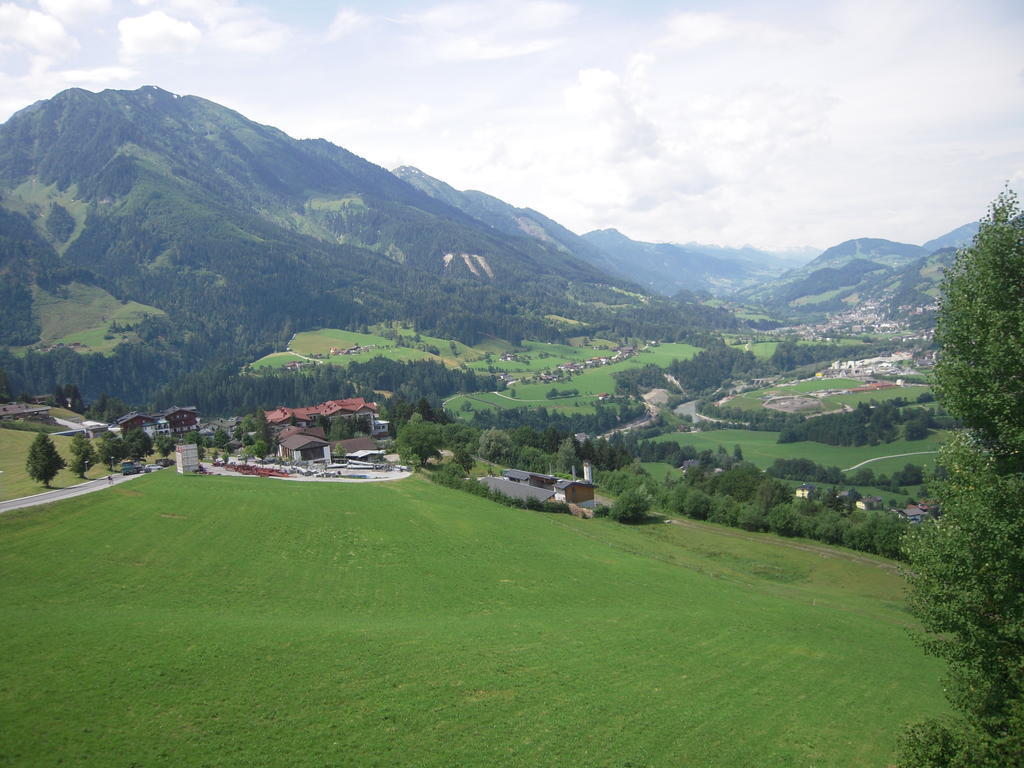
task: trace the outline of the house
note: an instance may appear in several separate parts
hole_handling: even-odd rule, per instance
[[[794,497],[801,498],[808,498],[817,491],[817,487],[812,484],[802,484],[795,489]]]
[[[326,440],[315,436],[298,433],[287,437],[278,444],[278,456],[284,460],[299,461],[305,461],[330,463],[330,443]]]
[[[877,510],[882,508],[884,503],[882,498],[877,496],[867,496],[860,499],[856,502],[856,508],[863,510]]]
[[[911,504],[904,509],[898,511],[897,514],[904,519],[913,524],[918,524],[922,522],[930,516],[928,512],[915,504]]]
[[[158,414],[158,418],[165,419],[168,426],[169,432],[172,436],[178,436],[197,429],[200,421],[198,409],[194,406],[181,407],[173,406]]]
[[[139,429],[154,428],[157,422],[157,417],[148,414],[132,411],[117,418],[112,426],[119,428],[123,434],[128,431],[135,429]]]

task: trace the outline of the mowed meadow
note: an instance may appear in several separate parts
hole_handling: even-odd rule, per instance
[[[0,571],[5,630],[0,641],[0,764],[7,766],[96,765],[737,766],[879,766],[891,761],[897,734],[906,722],[941,712],[940,668],[910,642],[901,579],[888,561],[822,548],[798,549],[789,541],[700,525],[625,526],[505,507],[415,478],[389,484],[322,484],[178,475],[164,471],[72,501],[0,516]]]

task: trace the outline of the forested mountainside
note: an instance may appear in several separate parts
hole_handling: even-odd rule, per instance
[[[67,91],[15,113],[0,129],[0,344],[9,349],[0,360],[18,386],[42,391],[73,380],[88,394],[104,388],[137,400],[177,373],[218,363],[253,359],[305,327],[353,327],[384,320],[402,321],[438,335],[473,342],[489,334],[510,340],[559,338],[565,328],[551,316],[580,321],[617,336],[678,337],[734,322],[729,314],[639,296],[631,283],[607,275],[564,248],[531,235],[499,230],[347,151],[322,140],[297,140],[209,101],[146,87],[133,91]],[[105,356],[64,350],[45,353],[24,350],[38,344],[63,298],[88,292],[96,301],[135,307],[131,322],[96,328],[98,335],[124,340]]]

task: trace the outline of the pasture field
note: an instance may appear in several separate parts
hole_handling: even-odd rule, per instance
[[[707,449],[715,451],[722,445],[731,456],[735,444],[741,445],[744,459],[764,469],[777,459],[806,458],[825,466],[837,466],[844,470],[869,459],[900,454],[937,451],[947,437],[947,432],[935,431],[924,440],[912,441],[901,440],[875,446],[835,446],[809,441],[777,443],[779,432],[726,429],[700,432],[675,432],[654,438],[655,442],[675,442],[681,445],[691,445],[699,451]],[[873,461],[865,465],[877,474],[889,474],[908,463],[928,467],[933,466],[936,454],[930,453]]]
[[[49,490],[29,477],[25,467],[29,448],[38,433],[34,432],[6,429],[0,429],[0,501],[37,494]],[[83,481],[67,469],[60,471],[51,483],[51,489],[59,489],[79,484]],[[71,457],[69,449],[71,438],[51,435],[51,439],[59,452],[70,465]],[[108,474],[105,465],[91,468],[85,477],[93,480]]]
[[[135,302],[122,302],[100,288],[73,282],[64,288],[59,295],[35,288],[33,298],[33,314],[41,323],[40,343],[47,345],[61,343],[68,345],[76,342],[83,346],[72,348],[80,352],[94,352],[109,354],[121,341],[138,342],[138,336],[133,331],[108,334],[109,326],[115,322],[123,326],[135,324],[145,316],[165,316],[164,310]],[[28,347],[15,347],[14,351],[23,353]]]
[[[415,478],[388,484],[338,485],[178,475],[166,471],[72,501],[0,516],[0,586],[6,619],[0,653],[0,760],[11,767],[77,763],[162,765],[671,766],[864,766],[891,763],[896,735],[908,719],[943,714],[939,665],[910,642],[901,579],[882,559],[798,550],[783,540],[697,524],[631,527],[505,507]]]
[[[639,352],[632,357],[612,364],[586,369],[567,381],[530,383],[518,382],[500,395],[489,393],[475,393],[450,399],[446,406],[452,413],[460,413],[459,408],[464,402],[469,401],[473,409],[487,408],[489,402],[494,408],[543,407],[567,413],[591,413],[601,393],[614,394],[616,385],[613,373],[652,364],[664,367],[676,359],[688,359],[696,355],[701,349],[692,345],[676,343],[667,343]],[[546,395],[553,388],[564,391],[571,389],[579,390],[576,397],[547,399]],[[597,355],[594,349],[565,347],[580,354],[575,360],[584,360]],[[542,368],[554,367],[558,363],[546,358],[535,358],[531,361],[545,363]],[[492,363],[499,371],[517,363]],[[562,346],[543,344],[542,349]]]

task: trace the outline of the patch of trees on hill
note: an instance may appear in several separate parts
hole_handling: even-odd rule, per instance
[[[888,401],[872,406],[862,402],[852,411],[821,416],[787,424],[780,433],[778,443],[812,441],[830,445],[845,446],[875,445],[894,441],[902,437],[908,440],[924,439],[932,428],[950,425],[949,419],[937,416],[932,410],[925,408],[901,408],[896,401]]]

